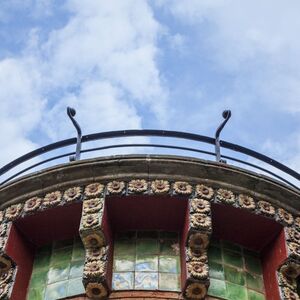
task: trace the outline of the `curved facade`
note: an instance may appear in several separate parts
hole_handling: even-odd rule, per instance
[[[120,156],[80,161],[54,167],[24,177],[0,187],[1,219],[1,278],[0,299],[24,300],[29,299],[179,299],[271,299],[298,299],[296,278],[300,275],[300,192],[264,176],[224,164],[188,158],[171,156],[135,156]],[[43,255],[50,258],[49,268],[36,262]],[[81,252],[78,240],[82,242],[83,259],[73,254]],[[42,250],[45,245],[51,245],[51,254]],[[63,262],[66,266],[63,273],[60,268]],[[40,274],[47,274],[45,279],[41,280]],[[73,240],[65,244],[60,242]]]

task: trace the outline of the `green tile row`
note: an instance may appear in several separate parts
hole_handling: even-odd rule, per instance
[[[50,300],[79,294],[83,292],[82,278],[85,254],[85,250],[81,241],[78,237],[73,240],[57,241],[50,245],[39,248],[36,253],[33,268],[29,289],[29,291],[27,299],[33,299],[37,300],[42,299]]]
[[[265,298],[264,294],[253,290],[250,290],[243,286],[237,284],[231,283],[216,279],[211,278],[210,280],[210,284],[208,292],[208,295],[223,298],[221,299],[236,300],[265,300]]]

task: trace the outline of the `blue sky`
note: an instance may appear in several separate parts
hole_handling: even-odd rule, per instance
[[[300,20],[299,16],[300,2],[296,0],[285,1],[275,0],[258,1],[188,0],[120,1],[78,0],[0,0],[0,122],[2,130],[2,144],[0,150],[0,166],[11,160],[42,145],[73,136],[75,131],[66,117],[65,108],[69,105],[77,109],[77,117],[85,133],[131,128],[149,128],[187,131],[212,136],[221,119],[221,112],[225,109],[232,109],[233,116],[222,134],[222,138],[266,154],[300,171]]]

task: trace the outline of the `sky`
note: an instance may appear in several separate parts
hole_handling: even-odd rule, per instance
[[[222,0],[155,0],[151,1],[135,0],[0,0],[0,121],[1,129],[0,166],[32,150],[55,141],[75,136],[74,128],[66,115],[66,106],[73,106],[77,111],[76,118],[80,124],[84,134],[123,129],[161,129],[185,131],[212,136],[222,120],[221,114],[224,109],[231,109],[232,117],[221,134],[222,139],[262,152],[300,172],[300,20],[299,16],[300,4],[299,0],[246,0],[242,1]]]

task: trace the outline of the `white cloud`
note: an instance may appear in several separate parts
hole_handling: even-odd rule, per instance
[[[76,135],[74,129],[66,114],[66,105],[74,106],[77,111],[76,117],[79,121],[85,134],[100,131],[142,127],[142,120],[139,115],[138,106],[150,112],[158,122],[165,122],[168,93],[167,89],[162,83],[163,79],[158,68],[156,60],[158,54],[157,41],[161,28],[153,16],[152,11],[146,1],[133,0],[123,1],[102,1],[90,0],[86,1],[70,0],[64,3],[64,9],[71,15],[64,25],[57,29],[50,29],[48,35],[39,27],[31,28],[28,32],[28,40],[20,56],[0,61],[0,88],[1,122],[6,128],[5,146],[0,149],[1,165],[18,156],[39,146],[31,140],[33,132],[48,136],[50,142]],[[37,14],[44,9],[47,14],[51,14],[51,4],[48,0],[38,3],[27,1],[23,6],[30,5],[35,8]],[[18,7],[13,4],[6,12],[6,18]],[[41,136],[37,136],[37,144]]]

